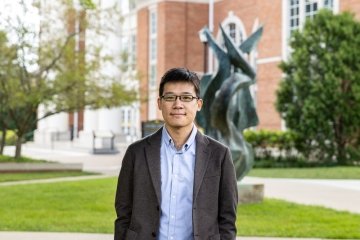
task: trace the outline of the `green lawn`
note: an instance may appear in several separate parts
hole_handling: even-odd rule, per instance
[[[244,236],[262,236],[285,237],[316,238],[347,239],[360,239],[360,214],[351,214],[349,213],[316,206],[307,206],[274,199],[265,199],[264,203],[243,205],[238,208],[238,220],[237,222],[238,234]]]
[[[94,173],[85,172],[71,171],[61,171],[57,172],[38,172],[18,173],[1,173],[0,176],[0,182],[4,182],[15,181],[23,180],[42,179],[56,178],[63,177],[84,176],[89,175],[93,175]]]
[[[306,168],[255,168],[251,170],[247,176],[259,177],[272,178],[292,178],[315,179],[360,179],[360,166],[358,167],[328,167]]]
[[[113,233],[113,222],[115,218],[114,207],[114,199],[116,184],[116,177],[110,178],[69,182],[7,186],[0,186],[0,230],[7,231],[55,231],[109,233]],[[360,214],[353,214],[317,207],[305,206],[267,198],[263,203],[256,204],[240,205],[238,209],[238,218],[237,223],[239,235],[254,236],[301,237],[336,238],[350,238],[355,239],[360,237]]]

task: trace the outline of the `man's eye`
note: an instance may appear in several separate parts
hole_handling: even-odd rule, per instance
[[[176,97],[177,96],[166,96],[164,97],[166,101],[174,101]]]
[[[191,101],[192,100],[192,96],[191,96],[183,95],[185,96],[181,96],[182,100],[187,101]]]

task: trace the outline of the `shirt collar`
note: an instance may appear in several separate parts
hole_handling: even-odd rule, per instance
[[[197,132],[197,128],[194,123],[193,126],[191,133],[189,137],[183,146],[181,150],[184,151],[188,150],[193,143],[194,143]],[[170,146],[174,148],[175,148],[174,143],[174,142],[168,132],[165,126],[163,126],[162,134],[162,138],[164,142],[168,147]]]

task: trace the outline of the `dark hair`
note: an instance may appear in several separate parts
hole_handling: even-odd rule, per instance
[[[165,73],[161,79],[161,80],[159,88],[159,96],[161,97],[163,93],[165,84],[171,82],[185,82],[190,83],[194,86],[195,90],[196,97],[200,97],[200,80],[195,72],[193,72],[185,68],[173,68],[171,69],[170,69]]]

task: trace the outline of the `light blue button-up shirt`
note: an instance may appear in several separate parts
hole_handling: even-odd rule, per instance
[[[194,179],[195,157],[196,144],[195,137],[197,133],[197,129],[194,124],[190,137],[180,150],[176,149],[173,141],[164,126],[162,133],[161,152],[161,212],[159,234],[158,240],[193,240],[193,234],[192,210],[193,198],[193,187]]]

